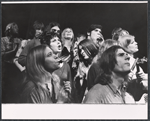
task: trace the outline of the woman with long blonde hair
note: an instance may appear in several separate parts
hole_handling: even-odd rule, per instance
[[[63,103],[67,100],[65,91],[66,90],[70,91],[70,87],[68,85],[68,87],[66,86],[65,90],[63,89],[59,87],[60,83],[59,79],[56,75],[52,75],[53,71],[54,71],[59,68],[60,62],[59,62],[60,60],[47,45],[40,45],[33,48],[31,50],[27,55],[26,70],[26,77],[27,75],[25,87],[21,95],[21,99],[20,102],[23,103]]]

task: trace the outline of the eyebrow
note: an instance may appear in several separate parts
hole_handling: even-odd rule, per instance
[[[120,52],[122,53],[117,53],[118,56],[121,56],[126,54],[126,52]]]

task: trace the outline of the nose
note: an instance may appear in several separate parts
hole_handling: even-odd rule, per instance
[[[85,50],[81,49],[81,54],[85,52],[83,51]]]
[[[61,43],[58,39],[58,45],[61,45]]]
[[[39,32],[42,33],[42,30],[40,28]]]
[[[126,55],[126,60],[130,60],[129,54],[127,52]]]

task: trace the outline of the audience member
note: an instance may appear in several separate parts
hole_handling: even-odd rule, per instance
[[[35,47],[39,45],[41,45],[41,39],[44,27],[44,24],[43,23],[39,21],[35,21],[33,26],[34,30],[34,33],[35,37],[30,41],[28,43],[24,48],[21,53],[18,59],[18,63],[22,65],[23,66],[27,65],[26,64],[26,57],[29,51],[34,47]]]
[[[101,73],[101,69],[99,67],[99,62],[101,58],[102,53],[110,47],[114,45],[115,45],[119,44],[114,40],[110,39],[106,39],[99,49],[99,51],[96,57],[97,57],[91,66],[88,72],[87,79],[87,84],[88,90],[92,89],[90,88],[94,86],[95,82],[95,80],[98,74],[99,75]]]
[[[113,31],[113,38],[117,40],[119,42],[120,46],[121,46],[129,53],[130,59],[130,64],[131,72],[129,74],[129,82],[128,89],[127,91],[132,94],[134,98],[136,101],[140,100],[140,99],[143,94],[144,93],[148,91],[148,76],[138,64],[138,59],[135,59],[134,57],[134,53],[138,52],[139,51],[138,47],[138,43],[135,41],[135,37],[132,35],[130,35],[128,31],[121,29],[123,28],[119,28]]]
[[[51,49],[48,46],[44,45],[40,45],[35,47],[30,50],[27,56],[26,69],[27,74],[26,83],[23,91],[21,95],[20,102],[23,103],[63,103],[67,101],[66,94],[67,96],[66,91],[69,91],[70,93],[70,86],[66,84],[65,87],[61,88],[60,85],[60,79],[53,74],[52,76],[53,71],[54,71],[59,68],[60,64],[60,60],[57,55],[55,55]]]
[[[82,100],[84,95],[86,92],[85,93],[87,86],[87,74],[91,64],[92,64],[92,62],[93,58],[97,55],[98,51],[98,47],[96,46],[94,42],[88,39],[84,39],[84,40],[80,42],[78,47],[79,63],[80,61],[79,66],[77,72],[77,74],[74,79],[75,83],[75,85],[77,93],[77,102],[80,103],[81,103]]]
[[[105,104],[120,104],[118,103],[124,104],[131,103],[129,104],[136,103],[134,99],[130,94],[126,92],[126,77],[130,71],[130,61],[129,63],[130,58],[129,56],[122,47],[118,46],[112,46],[103,53],[100,60],[100,68],[101,68],[103,72],[97,79],[97,84],[90,89],[85,98],[83,102],[84,103],[91,103],[98,104],[96,103]],[[145,103],[144,100],[144,95],[139,102],[140,103]]]

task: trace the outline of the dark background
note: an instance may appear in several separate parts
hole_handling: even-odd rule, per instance
[[[103,34],[105,39],[111,38],[111,34],[112,30],[116,27],[120,27],[124,29],[129,31],[130,34],[135,36],[136,41],[138,42],[139,48],[140,51],[136,54],[140,57],[146,56],[147,58],[147,39],[148,17],[148,4],[146,3],[46,3],[40,4],[42,3],[38,3],[34,4],[2,4],[2,36],[5,36],[4,33],[6,25],[11,22],[15,22],[18,24],[19,28],[19,37],[26,39],[28,36],[29,31],[32,26],[34,21],[36,20],[40,20],[41,21],[46,25],[50,22],[55,21],[61,24],[61,29],[63,29],[67,27],[71,27],[74,31],[75,34],[80,33],[86,33],[87,30],[91,23],[92,24],[99,24],[103,26],[102,30],[102,34]]]

